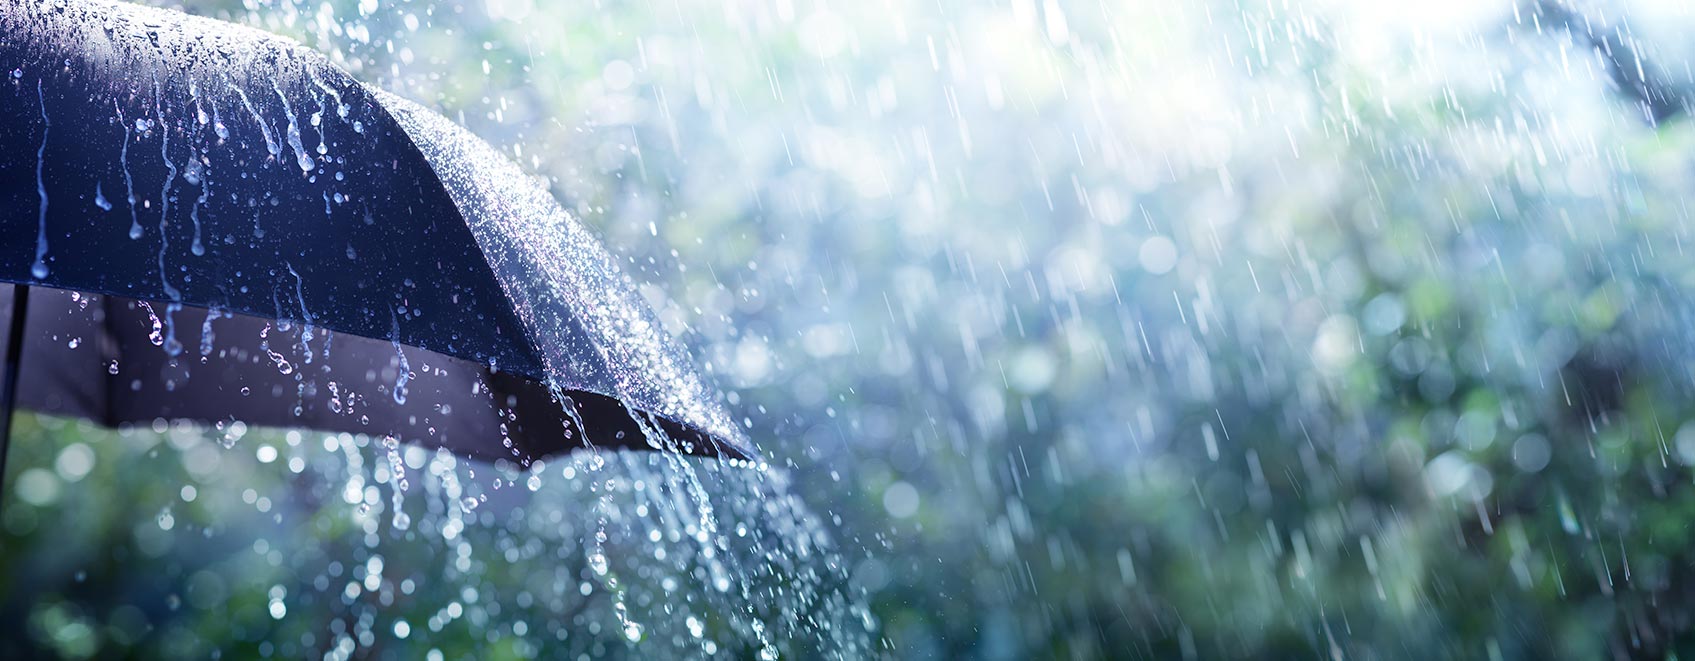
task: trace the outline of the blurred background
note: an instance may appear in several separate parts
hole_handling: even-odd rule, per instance
[[[848,594],[879,655],[974,658],[1664,658],[1695,647],[1695,316],[1690,191],[1694,186],[1695,8],[1674,0],[1595,2],[1197,0],[1189,2],[925,1],[161,0],[156,3],[284,34],[331,55],[359,79],[431,106],[507,152],[601,237],[700,365],[837,550]],[[20,417],[0,517],[0,613],[14,654],[446,658],[656,654],[651,640],[728,626],[671,609],[674,585],[597,619],[581,528],[557,512],[599,498],[577,480],[551,480],[515,506],[464,515],[454,542],[374,523],[386,497],[341,494],[352,472],[388,479],[372,441],[231,426],[107,430],[47,417]],[[755,654],[733,636],[657,653]],[[780,649],[803,657],[832,647],[820,638]],[[653,631],[620,636],[625,607]],[[486,470],[473,489],[520,486]],[[634,595],[655,581],[638,572],[624,579]],[[442,476],[421,452],[405,463]]]

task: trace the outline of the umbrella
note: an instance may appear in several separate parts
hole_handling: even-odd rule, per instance
[[[527,462],[584,445],[663,450],[740,460],[756,456],[719,401],[612,258],[545,188],[493,148],[428,110],[357,82],[320,55],[274,35],[186,14],[99,0],[27,1],[0,10],[0,283],[0,310],[10,309],[0,410],[7,427],[14,405],[113,425],[187,419],[389,435],[475,457]]]

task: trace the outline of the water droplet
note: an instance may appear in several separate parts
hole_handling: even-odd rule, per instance
[[[294,369],[291,363],[281,354],[270,349],[268,335],[271,329],[270,325],[266,324],[261,332],[261,338],[260,349],[270,357],[276,367],[282,375],[288,375],[293,373]],[[242,392],[246,393],[245,387]]]
[[[155,346],[162,346],[164,342],[162,323],[149,302],[145,301],[138,301],[139,305],[147,312],[150,321],[151,327],[149,334],[149,341]]]
[[[407,393],[406,385],[412,377],[410,366],[399,341],[400,332],[397,316],[391,315],[391,337],[398,361],[397,380],[392,392],[392,397],[396,404],[404,405],[406,403]]]

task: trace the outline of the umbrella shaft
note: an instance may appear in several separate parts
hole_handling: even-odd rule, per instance
[[[4,357],[4,374],[0,378],[0,503],[4,502],[6,466],[6,458],[9,453],[12,419],[17,395],[18,377],[28,301],[29,287],[24,285],[14,285],[9,320],[9,329]]]

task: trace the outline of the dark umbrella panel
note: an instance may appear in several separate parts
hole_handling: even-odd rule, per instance
[[[434,114],[362,86],[315,54],[269,34],[178,13],[100,1],[11,4],[0,10],[0,190],[0,281],[31,285],[18,374],[19,405],[114,424],[178,417],[392,435],[473,456],[525,460],[582,445],[646,448],[658,445],[703,455],[752,456],[727,414],[603,249],[545,191],[492,149]]]
[[[550,392],[535,381],[456,358],[353,335],[217,311],[184,307],[177,321],[187,347],[177,357],[163,351],[162,304],[31,287],[20,354],[18,405],[39,412],[84,418],[109,426],[147,425],[156,419],[184,419],[389,435],[485,460],[507,459],[519,462],[584,447],[582,431],[553,401]],[[644,438],[643,431],[612,397],[580,392],[567,394],[578,419],[601,421],[591,437],[596,446],[633,447]],[[689,431],[661,418],[658,422],[671,437],[689,444]],[[11,311],[14,286],[0,286],[0,310]],[[678,449],[696,454],[711,450],[686,446]]]

